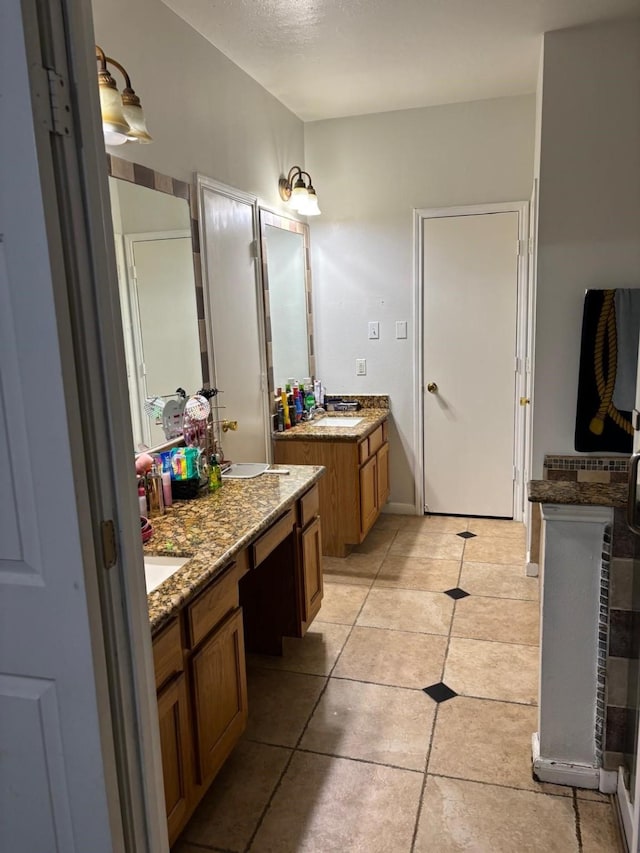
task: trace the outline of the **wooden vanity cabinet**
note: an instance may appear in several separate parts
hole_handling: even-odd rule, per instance
[[[366,437],[358,441],[350,441],[326,439],[314,440],[293,438],[274,441],[274,455],[276,463],[324,465],[326,474],[319,484],[319,512],[322,519],[322,553],[327,556],[346,557],[353,546],[362,542],[378,517],[389,496],[389,450],[386,419]]]
[[[300,500],[298,524],[299,558],[297,575],[300,629],[299,636],[304,636],[320,609],[323,596],[322,547],[321,527],[319,512],[320,501],[318,484],[316,485]]]
[[[158,694],[157,699],[165,801],[168,829],[169,843],[173,844],[191,814],[193,801],[192,743],[189,705],[186,678],[183,672],[167,684]]]

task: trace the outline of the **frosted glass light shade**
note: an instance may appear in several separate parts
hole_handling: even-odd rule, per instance
[[[99,91],[103,131],[106,142],[108,134],[115,140],[107,144],[122,144],[116,140],[118,136],[123,135],[125,142],[130,131],[129,126],[124,116],[121,98],[120,94],[116,88],[103,80],[99,74]]]
[[[317,196],[313,187],[309,187],[307,195],[307,198],[302,206],[297,210],[300,214],[308,216],[320,215],[321,212],[319,206]]]
[[[302,207],[306,205],[308,198],[308,192],[304,184],[301,186],[295,185],[291,193],[290,202],[291,207],[296,211],[300,211]]]
[[[127,97],[125,92],[123,95],[123,105],[122,109],[124,117],[130,128],[128,135],[131,140],[143,143],[149,143],[153,141],[151,136],[147,130],[145,117],[138,98],[134,95],[135,102],[127,102]]]

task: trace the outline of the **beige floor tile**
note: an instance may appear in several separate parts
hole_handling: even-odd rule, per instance
[[[383,530],[387,531],[392,530],[396,531],[404,527],[405,519],[409,516],[386,513],[381,513],[373,528],[374,531],[379,531]]]
[[[448,634],[453,610],[453,601],[447,596],[441,593],[413,590],[374,588],[370,590],[369,595],[357,620],[356,624],[360,626],[374,627],[444,635]]]
[[[252,835],[291,753],[288,749],[251,742],[244,740],[238,744],[225,764],[181,836],[186,841],[221,848],[240,851],[244,850]]]
[[[444,682],[458,693],[470,696],[530,704],[536,704],[538,699],[538,680],[539,650],[535,647],[452,637],[450,641],[444,678]]]
[[[251,740],[283,746],[294,746],[298,739],[326,682],[324,677],[258,668],[247,671],[249,718],[245,737]]]
[[[387,764],[414,770],[423,770],[436,706],[423,692],[346,680],[331,679],[308,725],[300,745],[302,749]]]
[[[472,782],[428,776],[415,846],[415,853],[457,853],[462,850],[477,853],[570,853],[578,850],[572,799],[514,790]]]
[[[284,649],[282,657],[252,654],[247,656],[247,661],[250,666],[316,675],[328,675],[344,645],[350,629],[347,625],[324,623],[316,620],[303,639],[285,638],[283,642]]]
[[[406,532],[431,533],[457,533],[467,531],[469,519],[464,517],[442,516],[405,516],[405,521],[400,529]]]
[[[390,556],[403,556],[449,560],[461,560],[464,549],[465,540],[451,533],[429,533],[407,532],[401,530],[397,534],[388,552]]]
[[[481,537],[467,540],[464,553],[464,561],[475,562],[494,563],[524,566],[525,552],[524,545],[512,538]]]
[[[429,761],[429,773],[531,790],[542,790],[541,785],[533,780],[531,766],[531,734],[537,730],[537,708],[521,705],[462,697],[457,697],[443,703],[439,706],[432,749]]]
[[[331,557],[323,556],[323,574],[325,583],[339,583],[356,584],[371,587],[384,558],[383,553],[367,554],[352,553],[346,558]]]
[[[353,549],[353,553],[360,554],[380,554],[384,556],[397,535],[396,530],[371,530],[362,543]]]
[[[336,623],[344,625],[353,625],[369,589],[361,585],[339,584],[326,584],[319,617],[325,623]]]
[[[415,822],[422,783],[422,774],[370,764],[312,754],[296,753],[284,777],[251,848],[251,853],[384,853],[409,851]]]
[[[582,850],[586,853],[622,853],[622,848],[616,827],[612,805],[605,803],[599,803],[580,800],[578,804],[582,842]]]
[[[483,596],[528,600],[537,600],[539,596],[539,583],[537,578],[526,577],[523,564],[515,565],[472,562],[465,560],[462,564],[462,571],[460,581],[460,586],[470,593]]]
[[[429,559],[406,556],[387,556],[383,562],[373,586],[408,588],[436,591],[443,591],[457,586],[460,570],[460,564],[459,560]]]
[[[594,802],[611,804],[612,799],[610,795],[604,794],[599,791],[595,790],[584,789],[576,788],[576,795],[579,800],[580,799]]]
[[[517,643],[537,645],[539,641],[539,606],[537,601],[510,600],[469,596],[457,602],[452,629],[452,636],[457,636],[508,643]]]
[[[522,523],[505,520],[501,520],[478,518],[470,518],[468,530],[480,536],[488,537],[508,538],[520,542],[524,548],[525,540],[525,528]]]
[[[332,676],[395,686],[419,689],[441,680],[442,672],[447,645],[447,637],[430,634],[422,634],[356,626],[349,637]]]

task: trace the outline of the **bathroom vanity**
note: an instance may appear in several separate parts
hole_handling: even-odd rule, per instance
[[[340,414],[332,413],[281,433],[274,433],[274,460],[282,464],[308,464],[325,466],[327,475],[319,485],[320,511],[323,521],[323,553],[328,556],[346,557],[353,546],[362,542],[378,517],[390,493],[388,426],[389,410],[385,408],[363,408],[357,412]]]
[[[154,535],[145,548],[145,559],[172,557],[181,566],[148,595],[159,718],[165,797],[170,845],[175,841],[244,730],[247,718],[247,699],[245,651],[281,655],[283,636],[302,637],[320,609],[323,593],[318,482],[324,473],[322,467],[288,466],[289,474],[264,474],[254,479],[226,481],[219,491],[194,500],[175,504],[166,515],[154,520]]]

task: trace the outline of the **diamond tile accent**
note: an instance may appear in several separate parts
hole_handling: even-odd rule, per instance
[[[464,531],[456,534],[458,537],[466,539],[473,538],[475,538],[477,534],[468,531]]]
[[[438,704],[453,698],[457,696],[458,694],[450,688],[443,682],[439,682],[423,688],[423,691],[433,700]]]
[[[454,600],[458,600],[468,596],[471,594],[458,587],[447,590],[445,590],[444,593]]]

